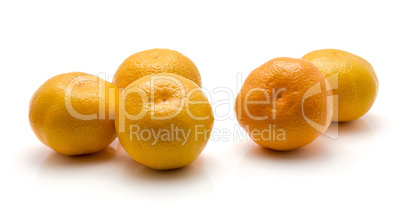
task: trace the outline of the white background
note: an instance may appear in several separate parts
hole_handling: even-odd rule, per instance
[[[0,68],[3,79],[1,85],[1,141],[0,210],[80,211],[84,210],[113,211],[141,211],[152,209],[161,211],[196,210],[250,211],[256,209],[268,211],[399,211],[402,185],[400,122],[400,92],[402,35],[401,26],[402,15],[398,1],[243,1],[201,1],[197,3],[164,1],[133,1],[108,3],[104,1],[64,1],[35,1],[0,1]],[[198,160],[186,168],[167,172],[154,171],[136,163],[115,142],[105,151],[91,156],[79,157],[66,157],[58,154],[41,144],[31,131],[28,121],[28,103],[33,92],[48,78],[61,73],[81,71],[96,75],[101,72],[111,76],[123,60],[133,53],[152,48],[168,48],[180,51],[194,61],[201,73],[204,87],[209,90],[224,86],[237,93],[237,73],[242,73],[242,81],[252,70],[270,59],[281,56],[300,57],[313,50],[325,48],[336,48],[354,53],[368,60],[376,70],[380,84],[379,95],[372,109],[361,119],[340,125],[337,140],[322,136],[311,144],[298,150],[284,153],[268,151],[247,140],[211,140]],[[233,129],[237,124],[233,117],[233,99],[229,99],[232,103],[215,109],[215,115],[230,113],[232,118],[215,122],[215,129]],[[220,94],[212,94],[212,104],[229,96]]]

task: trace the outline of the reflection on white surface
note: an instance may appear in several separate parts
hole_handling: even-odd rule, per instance
[[[74,192],[91,192],[95,190],[107,190],[134,197],[142,198],[162,196],[166,200],[173,198],[190,198],[196,196],[200,196],[212,193],[217,182],[222,180],[222,172],[220,176],[211,174],[216,178],[212,179],[204,169],[214,169],[218,173],[235,165],[233,158],[240,158],[238,165],[234,167],[236,179],[244,181],[252,180],[257,181],[268,177],[279,182],[286,179],[290,179],[296,176],[300,178],[323,177],[346,174],[359,167],[359,160],[364,160],[366,154],[371,154],[375,141],[375,137],[371,129],[362,118],[351,122],[339,124],[339,136],[335,140],[322,135],[312,143],[302,148],[286,152],[279,152],[263,148],[251,141],[215,144],[221,149],[209,149],[216,155],[224,155],[225,151],[227,156],[221,157],[220,168],[214,163],[204,163],[204,153],[195,161],[187,167],[168,171],[159,171],[148,168],[134,161],[124,150],[117,140],[105,150],[95,154],[80,156],[65,156],[52,151],[38,169],[37,184],[44,188],[70,190]]]
[[[326,177],[336,175],[344,174],[358,168],[360,160],[370,155],[375,145],[375,137],[371,129],[363,119],[359,119],[345,123],[332,123],[328,130],[338,130],[338,137],[335,139],[322,135],[310,144],[301,148],[295,150],[284,152],[275,151],[263,148],[251,141],[250,140],[245,148],[249,148],[248,152],[243,157],[237,169],[237,176],[243,180],[255,179],[261,176],[273,178],[279,180],[290,179],[296,176],[301,177]]]
[[[378,151],[375,147],[376,141],[376,136],[367,120],[376,120],[374,116],[350,122],[339,124],[339,135],[335,140],[325,136],[321,136],[312,143],[304,147],[293,151],[283,152],[272,151],[259,146],[252,141],[210,142],[205,150],[198,159],[188,166],[183,168],[169,171],[155,171],[136,162],[126,153],[117,140],[105,150],[95,154],[75,157],[64,156],[54,152],[39,144],[29,151],[30,160],[26,160],[27,166],[37,167],[35,192],[40,193],[52,201],[52,205],[65,204],[66,199],[70,202],[79,202],[89,206],[109,199],[129,205],[131,201],[144,207],[155,206],[158,210],[163,209],[168,205],[176,207],[204,203],[212,204],[230,205],[234,202],[240,202],[244,198],[256,198],[269,204],[284,205],[294,209],[287,199],[293,199],[295,205],[307,204],[304,198],[299,198],[307,193],[311,195],[330,191],[342,196],[337,196],[345,201],[352,199],[363,190],[372,179],[365,177],[373,175],[376,170],[372,168],[376,158],[373,152]],[[324,196],[316,195],[321,204],[330,204],[334,199],[329,199]],[[348,193],[344,193],[345,185],[349,188]],[[67,207],[72,210],[75,206]],[[259,194],[258,198],[252,194]]]
[[[52,151],[41,166],[38,173],[37,180],[38,184],[48,189],[53,189],[60,188],[64,190],[70,190],[73,192],[87,192],[95,190],[109,190],[120,194],[124,194],[127,198],[131,197],[144,198],[163,196],[164,202],[172,198],[189,198],[206,194],[212,191],[213,187],[211,179],[203,170],[203,158],[201,157],[188,166],[180,169],[164,171],[159,171],[151,169],[140,164],[133,160],[116,141],[113,145],[98,153],[81,156],[65,156]]]

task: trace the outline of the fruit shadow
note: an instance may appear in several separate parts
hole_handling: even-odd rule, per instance
[[[105,169],[110,167],[106,167],[106,164],[111,164],[116,167],[121,168],[123,172],[127,177],[141,179],[150,181],[155,180],[164,180],[166,181],[184,178],[188,178],[195,175],[199,172],[202,172],[203,159],[202,155],[191,164],[182,168],[167,170],[155,170],[147,167],[133,160],[125,151],[118,141],[117,138],[112,144],[101,151],[96,153],[76,156],[68,156],[52,151],[49,154],[40,167],[39,172],[48,172],[72,169],[90,168],[96,166],[100,166],[105,165]]]
[[[203,164],[204,159],[202,154],[192,163],[187,166],[181,168],[168,170],[155,170],[147,167],[133,160],[124,150],[119,143],[116,149],[117,155],[117,162],[123,171],[123,181],[126,182],[126,186],[135,189],[143,195],[155,196],[162,196],[165,198],[189,197],[190,194],[201,194],[208,193],[213,190],[213,184],[208,174],[204,171]]]
[[[389,122],[385,121],[385,118],[379,114],[374,112],[370,112],[361,117],[360,119],[364,120],[370,127],[372,129],[378,130],[384,128],[389,129],[388,123]]]
[[[36,177],[36,181],[38,185],[48,188],[72,189],[73,188],[77,189],[84,188],[88,186],[100,186],[105,181],[109,181],[114,178],[114,173],[108,169],[113,168],[113,162],[116,155],[116,150],[112,146],[108,146],[103,150],[96,153],[78,156],[66,156],[53,151],[49,153],[47,157],[39,167]]]
[[[109,176],[102,173],[106,170],[102,170],[102,167],[109,168],[106,164],[110,164],[116,156],[116,150],[112,146],[108,146],[103,150],[99,152],[91,154],[76,156],[68,156],[52,151],[43,162],[38,169],[37,178],[38,183],[43,183],[47,184],[49,181],[55,185],[68,181],[69,182],[79,181],[81,177],[89,177],[87,178],[96,177],[105,177]]]
[[[134,160],[128,155],[120,144],[118,144],[116,150],[117,154],[118,162],[123,168],[124,172],[128,177],[137,178],[143,179],[149,181],[157,181],[162,180],[164,181],[175,180],[183,178],[189,178],[199,172],[203,172],[203,161],[204,159],[202,155],[198,158],[192,163],[187,166],[175,169],[165,170],[156,170],[145,166],[139,163]]]
[[[250,149],[246,155],[254,155],[254,157],[274,159],[283,160],[295,160],[324,157],[325,155],[326,143],[332,140],[343,140],[350,137],[362,138],[361,140],[367,139],[372,140],[374,135],[372,129],[368,124],[366,120],[370,120],[370,122],[379,122],[378,116],[367,114],[362,118],[347,122],[333,122],[326,131],[313,142],[303,147],[294,150],[288,151],[276,151],[261,147],[255,144],[251,144],[255,146]],[[247,143],[253,143],[251,140]]]
[[[295,160],[299,161],[300,160],[306,160],[323,157],[325,156],[325,149],[322,143],[323,138],[319,137],[315,141],[308,145],[300,148],[288,151],[278,151],[265,148],[255,144],[253,144],[253,147],[246,153],[245,157],[254,158],[252,159],[273,160],[290,161]],[[254,141],[249,141],[250,144]]]
[[[248,180],[257,178],[263,176],[268,176],[281,175],[281,178],[290,178],[296,174],[304,173],[307,174],[316,173],[321,169],[322,165],[328,162],[331,157],[327,154],[327,150],[323,144],[324,138],[320,136],[317,140],[306,146],[294,150],[286,151],[276,151],[261,147],[252,141],[248,141],[249,145],[253,145],[240,161],[237,167],[236,176],[240,179],[246,179]]]
[[[369,125],[364,119],[361,118],[359,119],[347,122],[333,122],[329,127],[324,133],[325,135],[334,140],[341,140],[344,138],[350,137],[361,138],[367,139],[368,136],[374,136],[372,128]],[[362,139],[356,139],[359,140],[364,140]]]
[[[115,149],[109,146],[103,150],[99,152],[91,154],[82,155],[76,156],[68,156],[52,151],[43,163],[41,167],[41,168],[48,169],[56,168],[60,169],[61,168],[76,167],[80,166],[83,167],[87,166],[91,166],[95,164],[99,164],[109,160],[113,158],[116,154]]]
[[[52,151],[38,169],[37,182],[41,185],[53,187],[72,188],[76,187],[80,189],[87,187],[108,185],[112,189],[116,189],[130,196],[149,196],[151,197],[156,195],[167,196],[166,198],[188,197],[188,193],[194,191],[199,194],[209,192],[213,189],[213,185],[209,175],[203,170],[203,159],[202,155],[191,164],[185,167],[177,169],[162,171],[154,170],[138,163],[130,157],[116,140],[113,144],[109,146],[104,150],[93,154],[78,156],[66,156]]]
[[[252,178],[280,173],[285,174],[282,176],[291,176],[295,174],[301,175],[303,174],[307,175],[313,173],[322,176],[326,176],[330,172],[322,167],[335,167],[336,172],[331,173],[331,175],[348,171],[352,171],[359,166],[360,160],[373,152],[375,144],[375,137],[373,132],[366,120],[373,120],[377,117],[369,117],[369,119],[363,118],[348,122],[332,123],[326,132],[311,143],[301,148],[285,152],[281,152],[267,149],[259,146],[252,141],[247,142],[247,147],[243,146],[243,148],[249,148],[240,162],[237,169],[238,176],[242,178]]]

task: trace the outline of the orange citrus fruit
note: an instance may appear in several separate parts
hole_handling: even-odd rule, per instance
[[[124,88],[136,80],[140,79],[141,77],[153,74],[164,73],[171,73],[179,75],[193,81],[200,87],[202,86],[200,73],[195,65],[189,58],[178,52],[173,50],[167,49],[152,49],[136,53],[126,58],[115,73],[113,83],[119,88]]]
[[[338,99],[334,104],[338,108],[334,110],[333,121],[339,121],[339,122],[355,120],[367,113],[372,106],[377,96],[379,83],[375,72],[371,64],[362,58],[351,53],[340,50],[332,49],[324,49],[311,52],[302,57],[304,59],[309,61],[316,65],[327,78],[332,77],[334,80],[328,80],[333,88],[333,89],[337,91]]]
[[[246,79],[240,92],[237,97],[235,107],[236,116],[240,126],[244,128],[253,141],[262,146],[270,149],[282,151],[291,150],[309,144],[328,128],[332,115],[332,102],[331,89],[322,73],[311,63],[305,60],[282,57],[271,60],[252,71]]]
[[[189,164],[197,158],[206,145],[212,130],[214,118],[210,104],[198,85],[192,81],[188,79],[175,74],[167,74],[165,73],[145,76],[135,81],[125,88],[119,97],[119,106],[117,110],[116,120],[115,124],[118,137],[122,146],[133,159],[142,164],[151,168],[161,170],[180,168]]]
[[[79,72],[72,72],[55,76],[46,81],[33,95],[30,102],[29,111],[29,122],[34,132],[40,141],[57,152],[66,155],[79,155],[93,153],[102,150],[110,144],[116,137],[114,122],[114,113],[115,93],[117,90],[114,85],[95,76]],[[109,105],[109,98],[111,102]]]

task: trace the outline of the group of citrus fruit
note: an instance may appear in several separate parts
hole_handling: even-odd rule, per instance
[[[134,160],[153,169],[164,170],[186,166],[196,159],[205,147],[212,131],[214,119],[211,106],[201,89],[201,76],[195,64],[188,58],[179,52],[167,49],[152,49],[133,54],[120,65],[114,76],[112,84],[96,76],[78,72],[61,74],[47,80],[32,96],[29,109],[29,119],[31,127],[40,141],[57,152],[66,155],[80,155],[98,152],[107,147],[117,136],[121,145]],[[250,73],[237,97],[235,105],[236,116],[240,125],[257,144],[270,149],[282,151],[295,149],[310,143],[326,130],[332,121],[339,122],[355,120],[365,114],[374,103],[378,90],[378,79],[371,65],[365,60],[353,54],[339,50],[326,49],[310,52],[301,59],[287,58],[278,58],[270,60]]]

